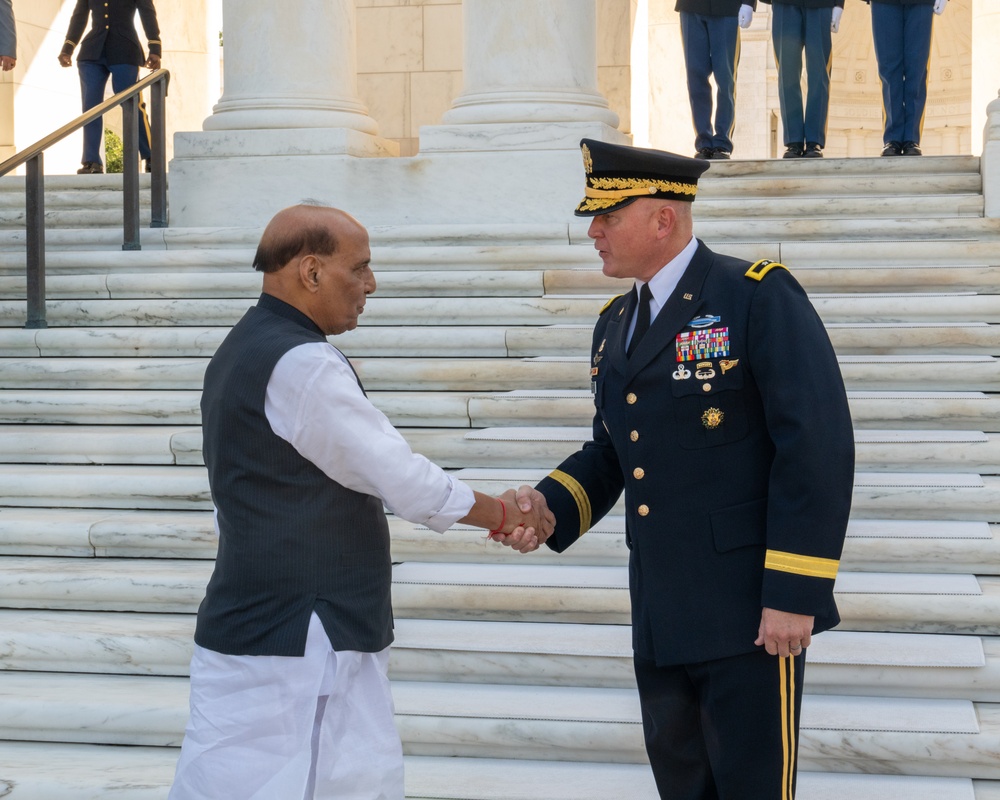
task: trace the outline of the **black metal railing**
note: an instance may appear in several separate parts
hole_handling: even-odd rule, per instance
[[[152,229],[167,227],[166,186],[166,151],[165,100],[170,76],[167,70],[157,69],[128,89],[115,95],[21,152],[0,163],[0,177],[25,164],[27,315],[26,328],[47,328],[45,303],[44,151],[115,107],[122,106],[123,124],[123,250],[141,250],[139,226],[139,161],[138,156],[139,92],[150,86],[151,96],[150,108],[151,192]]]

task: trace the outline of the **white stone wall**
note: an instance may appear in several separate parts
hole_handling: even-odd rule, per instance
[[[399,142],[402,157],[418,153],[420,126],[439,124],[463,86],[462,7],[460,0],[357,0],[358,91],[370,114],[379,124],[380,136]],[[628,131],[631,82],[629,59],[634,0],[598,0],[598,86],[621,119],[622,130]]]

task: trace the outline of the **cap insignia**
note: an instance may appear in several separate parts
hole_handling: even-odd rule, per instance
[[[593,164],[589,148],[586,144],[582,144],[582,151],[585,173],[589,175],[593,170]]]

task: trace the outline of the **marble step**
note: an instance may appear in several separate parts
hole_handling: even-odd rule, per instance
[[[194,511],[211,508],[211,502],[204,468],[191,466],[79,465],[0,464],[0,507],[85,508]],[[937,519],[1000,522],[1000,479],[972,474],[859,472],[856,476],[853,503],[855,515],[862,518]],[[465,468],[455,474],[480,491],[496,494],[523,483],[535,484],[547,474],[547,470]],[[625,513],[622,499],[611,513],[619,515]]]
[[[1000,574],[1000,528],[981,521],[867,519],[856,517],[849,524],[841,565],[843,569],[853,571],[914,572],[967,572],[981,575]],[[397,561],[499,562],[519,563],[523,556],[486,541],[479,530],[458,524],[446,536],[390,516],[393,558]],[[151,534],[140,543],[138,534],[128,537],[119,533],[110,548],[112,525],[97,528],[103,548],[97,554],[126,556],[201,557],[195,553],[214,555],[215,539],[209,539],[211,521],[206,519],[207,527],[188,534],[177,525],[168,526],[165,533],[148,523]],[[544,548],[531,557],[545,562],[586,566],[627,565],[629,556],[624,540],[625,518],[615,514],[606,516],[566,552],[558,554]],[[44,547],[12,543],[43,523],[20,522],[19,514],[30,515],[33,511],[26,509],[11,518],[12,528],[0,552],[15,554],[61,554],[59,547],[71,547],[75,541],[80,547],[66,554],[91,555],[78,535],[55,540]],[[177,534],[191,539],[190,550],[182,551]],[[42,511],[43,518],[54,512]]]
[[[396,681],[393,685],[397,724],[407,755],[523,758],[531,760],[630,763],[645,763],[637,695],[632,689],[455,684]],[[812,695],[804,699],[800,735],[800,762],[805,769],[836,763],[841,768],[919,771],[942,777],[1000,778],[994,755],[1000,745],[1000,711],[992,704],[959,700],[876,698]],[[0,738],[55,742],[178,747],[187,715],[188,682],[184,678],[26,673],[0,673]]]
[[[608,297],[629,291],[633,281],[604,276],[594,249],[575,246],[591,262],[574,269],[528,269],[485,263],[474,270],[478,253],[469,254],[472,261],[467,269],[377,269],[377,297],[433,296],[492,297],[594,294]],[[237,264],[225,271],[168,270],[164,267],[147,269],[143,272],[109,272],[97,265],[95,271],[47,274],[46,297],[52,300],[81,299],[155,299],[256,298],[261,289],[261,275]],[[834,266],[822,265],[790,266],[799,282],[811,292],[889,292],[954,291],[957,286],[967,291],[988,293],[1000,290],[1000,267],[987,265],[884,267],[853,264]],[[0,298],[17,300],[25,296],[26,281],[23,274],[0,275]],[[191,259],[201,259],[201,251],[190,251]]]
[[[710,193],[699,197],[695,211],[696,230],[701,230],[706,221],[719,219],[732,220],[739,219],[742,224],[758,220],[807,218],[817,220],[828,218],[840,221],[854,219],[869,221],[882,219],[909,218],[952,219],[962,217],[982,217],[985,202],[981,193],[917,194],[835,195],[831,196],[796,194],[790,197],[778,193],[765,198],[758,196],[749,201],[747,196],[739,196],[739,186],[732,193],[724,197]],[[821,184],[814,187],[818,193],[822,191]]]
[[[751,174],[743,175],[714,174],[714,167],[699,180],[697,200],[699,205],[705,200],[738,199],[755,201],[765,198],[773,200],[801,198],[806,199],[835,198],[847,200],[853,197],[886,198],[919,194],[923,196],[982,194],[982,177],[977,171],[958,171],[933,174],[912,174],[889,172],[846,175],[842,173],[780,176]]]
[[[816,180],[839,176],[860,181],[870,177],[880,179],[896,176],[926,177],[932,182],[936,176],[949,173],[966,174],[977,174],[980,169],[978,156],[928,156],[918,159],[885,159],[878,157],[840,158],[827,158],[810,162],[806,165],[798,161],[775,159],[753,160],[735,159],[724,161],[712,161],[709,172],[700,180],[714,181],[740,177],[756,177],[780,180],[791,178],[806,178]]]
[[[915,473],[857,472],[851,509],[857,518],[917,520],[936,519],[1000,522],[1000,479],[965,473]],[[477,490],[496,495],[511,487],[526,483],[534,485],[547,474],[547,470],[511,469],[468,469],[455,470],[456,475]],[[620,498],[610,514],[624,515],[624,499]],[[0,464],[0,477],[4,474]],[[32,502],[19,505],[36,505]],[[48,467],[56,471],[60,467]]]
[[[370,358],[353,357],[351,361],[368,391],[458,391],[489,392],[523,390],[589,389],[590,381],[587,356],[477,359],[417,358]],[[0,358],[4,387],[10,389],[201,390],[207,358],[32,358]],[[1000,359],[989,356],[956,355],[952,356],[919,355],[865,356],[845,355],[838,359],[848,389],[872,391],[994,391],[1000,388]]]
[[[211,511],[160,511],[0,507],[0,554],[41,556],[210,559],[215,557],[217,545]],[[856,518],[849,525],[842,563],[843,569],[859,571],[956,572],[1000,575],[1000,534],[986,522],[933,520],[875,520]],[[485,539],[482,530],[456,524],[445,536],[395,516],[388,516],[394,561],[521,563],[522,556]],[[624,541],[624,516],[608,515],[570,549],[559,555],[545,547],[532,557],[545,563],[593,566],[627,565],[628,553]]]
[[[392,680],[434,681],[446,674],[451,682],[635,688],[629,625],[420,619],[398,619],[389,667]],[[972,699],[983,702],[1000,702],[1000,638],[963,635],[833,631],[817,636],[809,652],[805,691],[814,694]],[[187,676],[192,649],[195,618],[193,614],[52,611],[30,610],[0,610],[0,669],[8,671]]]
[[[955,265],[978,267],[995,267],[998,263],[998,245],[995,241],[970,238],[958,240],[944,238],[909,240],[902,235],[891,240],[836,240],[828,238],[818,238],[812,241],[783,241],[779,246],[779,260],[797,271],[804,268],[841,268],[852,269],[870,267],[915,267],[932,268]],[[572,240],[583,243],[578,236],[574,235]],[[751,256],[742,256],[752,260]]]
[[[429,353],[467,357],[526,357],[557,356],[575,353],[585,357],[590,351],[593,325],[584,323],[529,326],[368,326],[329,339],[350,357],[412,357]],[[167,356],[172,357],[211,356],[227,333],[228,327],[172,327],[85,327],[36,329],[0,328],[0,357],[68,356],[73,357]],[[966,355],[1000,355],[1000,326],[979,322],[907,322],[903,323],[828,323],[827,330],[835,347],[840,354],[903,355],[945,354]]]
[[[471,619],[626,624],[630,621],[627,568],[492,564],[444,564],[408,562],[394,568],[393,605],[399,618]],[[1000,633],[997,614],[1000,609],[1000,578],[954,574],[839,573],[836,591],[844,630],[942,633],[972,633],[988,635]]]
[[[196,427],[83,425],[0,425],[0,464],[82,464],[203,465],[201,429]],[[578,449],[592,436],[589,427],[508,427],[471,430],[460,428],[400,428],[412,448],[445,469],[484,465],[496,468],[544,468],[556,465]],[[977,473],[983,475],[1000,473],[1000,438],[976,431],[888,430],[864,429],[855,432],[857,466],[863,470],[944,472],[948,471]]]
[[[802,265],[789,260],[786,265],[800,284],[810,292],[901,291],[913,292],[928,291],[953,291],[960,286],[963,290],[986,293],[995,292],[1000,285],[1000,267],[994,262],[954,264],[945,255],[938,263],[916,264],[885,264],[878,258],[866,259],[861,253],[858,260],[850,263],[827,263],[822,260],[807,260]],[[605,276],[598,265],[593,268],[557,269],[546,270],[544,276],[546,291],[553,294],[568,293],[606,293],[610,296],[628,291],[632,281]],[[381,271],[380,278],[390,273]]]
[[[117,208],[57,208],[45,207],[44,218],[46,226],[64,228],[109,228],[121,231],[124,215],[121,205]],[[26,214],[23,205],[19,208],[0,208],[0,229],[23,229],[27,223]],[[147,228],[151,223],[152,216],[148,201],[140,204],[139,225]],[[963,208],[963,215],[974,212],[965,210],[965,204],[958,203],[956,209]]]
[[[957,285],[973,290],[989,291],[997,286],[997,244],[992,242],[935,240],[918,242],[897,241],[743,242],[707,242],[720,252],[754,261],[764,257],[784,262],[807,288],[830,291],[856,288],[913,290],[923,287],[952,288]],[[598,293],[616,294],[631,282],[604,277],[593,243],[586,235],[586,228],[576,232],[576,241],[569,245],[565,227],[561,236],[544,243],[532,243],[530,239],[476,245],[451,243],[388,244],[372,246],[373,263],[383,292],[393,272],[427,274],[433,277],[470,271],[543,272],[547,292],[590,290]],[[162,275],[225,273],[248,283],[256,278],[251,267],[256,239],[233,246],[224,242],[186,247],[171,242],[170,248],[122,252],[120,237],[106,249],[48,249],[46,260],[47,277],[54,279],[82,275]],[[0,273],[8,280],[22,278],[25,266],[23,245],[15,250],[0,250]],[[57,230],[50,235],[60,238]]]
[[[526,390],[493,394],[473,392],[368,392],[369,399],[397,426],[474,428],[520,426],[578,426],[592,419],[594,410],[591,392],[584,390]],[[200,425],[200,391],[191,390],[120,390],[0,389],[0,424],[147,425]],[[849,391],[848,396],[856,429],[885,428],[901,429],[968,430],[978,425],[987,432],[1000,432],[1000,396],[981,392],[889,392]]]
[[[751,260],[769,256],[766,252],[756,256],[763,246],[822,243],[859,241],[872,244],[873,253],[884,247],[896,252],[895,259],[920,251],[920,243],[925,241],[940,248],[950,239],[981,240],[972,243],[970,253],[989,249],[1000,236],[1000,223],[994,219],[961,218],[941,219],[930,227],[924,219],[903,217],[896,219],[824,219],[741,220],[735,226],[732,220],[699,220],[696,213],[695,230],[697,236],[708,243],[741,250]],[[567,222],[487,225],[456,224],[372,226],[369,232],[373,246],[474,246],[490,248],[513,244],[551,245],[592,244],[587,236],[588,222],[571,217],[567,211]],[[240,249],[253,251],[259,241],[262,228],[174,228],[141,229],[142,249]],[[55,229],[47,230],[46,241],[48,250],[120,250],[122,233],[113,229]],[[23,230],[1,230],[0,249],[15,251],[24,247],[25,235]]]
[[[711,220],[771,220],[783,218],[791,219],[838,220],[857,219],[867,221],[886,219],[952,219],[964,217],[981,218],[984,210],[983,194],[965,191],[942,194],[918,194],[912,192],[899,194],[811,196],[797,194],[790,197],[775,195],[748,202],[747,197],[737,195],[721,196],[708,194],[698,199],[696,218],[700,223]],[[119,197],[118,206],[70,207],[60,204],[45,207],[44,215],[47,226],[64,229],[109,228],[121,224],[123,214]],[[24,203],[15,207],[0,207],[0,228],[12,229],[25,225]],[[148,203],[140,211],[140,224],[149,225]]]
[[[855,428],[867,428],[948,429],[981,427],[988,431],[1000,431],[1000,395],[981,392],[905,392],[849,390],[848,395]],[[519,425],[578,425],[591,419],[594,413],[593,396],[588,390],[520,390],[502,393],[469,395],[468,414],[472,427]],[[0,419],[7,421],[32,421],[30,417],[22,418],[17,416],[21,409],[28,410],[36,407],[31,398],[36,398],[40,420],[50,412],[41,407],[46,401],[47,393],[26,391],[14,394],[26,405],[10,409],[15,418],[6,420],[4,393],[0,393]],[[380,406],[380,393],[371,393],[370,398]],[[54,400],[53,404],[63,405],[61,400]],[[82,416],[80,422],[93,421]]]
[[[621,764],[515,760],[509,759],[405,756],[406,800],[639,800],[656,800],[658,796],[649,767],[642,764]],[[165,800],[179,751],[175,748],[17,742],[0,742],[0,762],[6,766],[0,777],[0,791],[7,787],[11,800],[105,800],[112,796],[121,800]],[[846,798],[878,797],[887,800],[996,800],[1000,792],[990,781],[950,778],[886,775],[858,775],[799,771],[796,796],[801,800],[842,800]]]
[[[447,319],[452,325],[504,325],[593,324],[607,295],[549,295],[542,297],[512,297],[499,304],[495,298],[474,298],[372,297],[367,302],[361,325],[398,326],[435,324]],[[46,304],[47,320],[50,327],[85,326],[229,326],[235,324],[253,303],[252,297],[242,299],[220,298],[213,299],[49,300]],[[813,294],[812,303],[825,322],[883,323],[930,322],[1000,322],[1000,295],[944,292],[914,294]],[[26,304],[20,300],[0,300],[0,321],[3,327],[23,327]]]
[[[555,565],[542,563],[496,564],[408,562],[394,566],[393,599],[396,619],[412,618],[624,624],[629,623],[628,568]],[[5,607],[84,611],[136,611],[164,613],[195,613],[213,567],[207,560],[41,558],[0,556],[0,592]],[[962,574],[840,572],[836,589],[844,630],[1000,635],[1000,578]]]
[[[79,211],[90,209],[121,209],[123,205],[123,193],[120,179],[116,188],[107,187],[102,189],[82,190],[65,187],[57,188],[49,184],[50,179],[47,175],[45,180],[44,205],[46,210],[56,210]],[[961,176],[956,174],[946,177],[942,176],[942,192],[951,193],[975,193],[976,190],[971,181],[972,175]],[[0,212],[6,213],[24,209],[25,199],[23,188],[18,191],[0,190]],[[147,177],[140,184],[140,204],[148,207],[150,200],[151,179]]]

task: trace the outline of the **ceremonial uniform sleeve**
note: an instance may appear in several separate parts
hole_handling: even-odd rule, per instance
[[[566,459],[535,487],[544,495],[556,519],[556,531],[545,543],[552,549],[560,553],[575,542],[610,511],[624,489],[624,479],[615,449],[600,414],[596,411],[593,421],[592,440],[586,443],[581,450]],[[599,335],[595,332],[595,347]]]
[[[366,397],[346,360],[330,344],[310,343],[293,348],[278,361],[269,380],[265,400],[265,414],[274,431],[333,480],[349,489],[378,497],[397,516],[442,532],[469,513],[474,503],[474,494],[470,487],[446,473],[423,456],[413,452],[405,440],[384,415]]]
[[[761,394],[767,428],[775,450],[768,487],[767,538],[761,606],[799,614],[819,615],[833,607],[833,589],[846,532],[853,490],[854,470],[854,439],[849,407],[836,356],[823,324],[801,287],[785,269],[775,269],[763,275],[753,297],[747,335],[751,371]]]
[[[156,12],[152,0],[139,0],[137,7],[141,23],[148,43],[149,51],[149,55],[162,56],[162,48]]]
[[[72,13],[67,31],[65,42],[61,50],[61,54],[66,55],[71,55],[81,39],[86,28],[89,15],[89,5],[87,0],[77,0],[76,4]]]

